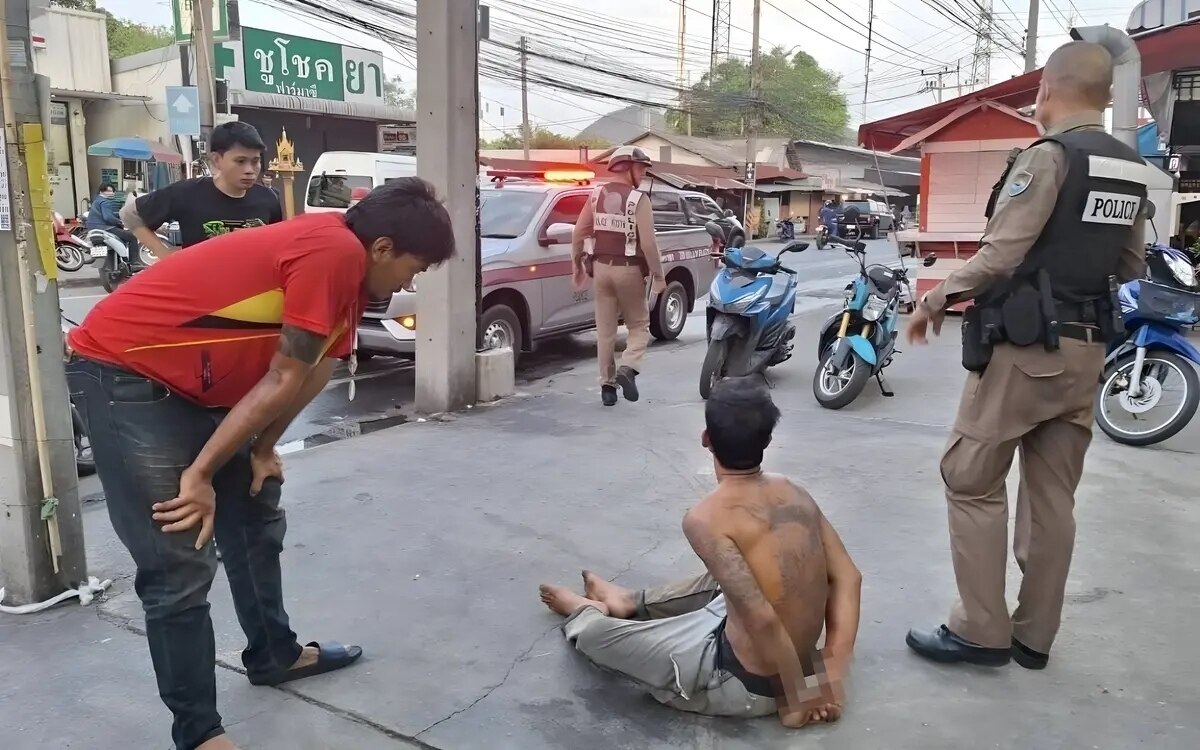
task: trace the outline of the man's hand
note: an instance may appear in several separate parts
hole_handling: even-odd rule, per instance
[[[823,693],[830,693],[829,699],[814,707],[808,713],[807,719],[808,723],[830,723],[835,722],[841,717],[845,695],[845,691],[843,681],[848,670],[849,658],[829,654],[827,651],[822,653],[825,674],[820,677],[822,681],[821,689]]]
[[[656,296],[664,292],[666,288],[666,282],[664,278],[660,276],[657,276],[652,279],[651,291],[652,295]]]
[[[272,448],[268,451],[261,451],[256,448],[251,450],[250,459],[252,470],[252,481],[250,489],[250,496],[256,496],[261,490],[265,479],[272,477],[278,479],[282,484],[284,480],[282,460],[277,451]]]
[[[942,315],[934,315],[924,303],[918,303],[913,312],[906,331],[906,335],[909,343],[920,344],[927,344],[927,329],[932,321],[934,335],[940,335],[941,328],[944,319]]]
[[[572,282],[574,290],[578,292],[582,292],[586,289],[587,279],[584,267],[580,264],[576,264],[573,269]]]
[[[154,521],[165,524],[161,530],[172,533],[190,530],[199,523],[200,529],[194,548],[200,551],[213,537],[213,521],[215,513],[215,491],[212,485],[212,478],[189,467],[181,475],[179,492],[177,497],[169,501],[157,503],[152,506]]]

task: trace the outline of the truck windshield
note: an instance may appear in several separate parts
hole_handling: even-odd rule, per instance
[[[307,196],[307,204],[312,207],[345,209],[349,207],[352,201],[352,193],[357,188],[364,188],[369,192],[373,187],[373,180],[370,176],[339,174],[314,175],[309,184]]]
[[[844,210],[848,209],[852,207],[857,208],[861,215],[865,215],[871,213],[871,206],[869,202],[865,201],[853,201],[844,203]]]
[[[545,200],[545,193],[514,190],[500,189],[481,190],[480,225],[481,238],[513,239],[523,235],[531,225],[535,214]]]

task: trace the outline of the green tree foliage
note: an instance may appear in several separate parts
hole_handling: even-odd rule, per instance
[[[562,135],[541,127],[534,127],[531,136],[530,148],[535,149],[568,149],[586,146],[590,148],[606,148],[610,145],[597,139],[586,139],[582,141],[576,137]],[[490,140],[481,140],[480,148],[490,150],[517,149],[523,148],[520,130],[504,133],[496,139]]]
[[[107,35],[110,57],[116,59],[155,49],[160,49],[172,43],[174,38],[172,31],[168,27],[146,25],[116,17],[96,4],[96,0],[51,0],[51,5],[71,9],[103,13],[106,17]]]
[[[845,96],[838,89],[840,76],[821,68],[812,56],[800,51],[789,57],[785,49],[777,47],[761,58],[760,134],[831,141],[838,141],[842,136],[849,120]],[[750,65],[746,60],[728,59],[700,80],[683,98],[683,108],[691,112],[691,131],[694,136],[742,136],[754,105],[750,92]],[[670,122],[678,131],[686,128],[686,114],[673,111]]]
[[[415,109],[415,91],[410,91],[406,89],[400,76],[393,76],[384,81],[384,100],[387,105],[404,109]]]

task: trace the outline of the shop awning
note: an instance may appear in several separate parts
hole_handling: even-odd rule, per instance
[[[648,171],[650,175],[678,189],[686,189],[705,188],[723,190],[750,190],[748,185],[731,177],[708,174],[702,174],[674,169],[670,171],[655,168]]]
[[[862,125],[859,130],[859,142],[865,147],[889,152],[911,136],[946,117],[965,105],[980,100],[993,101],[1014,109],[1020,109],[1034,104],[1041,79],[1041,70],[1039,69],[977,91],[927,107]],[[1142,60],[1142,77],[1171,70],[1200,67],[1200,22],[1193,22],[1144,32],[1134,37]]]
[[[864,181],[847,179],[841,181],[838,185],[827,188],[827,192],[844,194],[851,193],[889,197],[900,197],[909,195],[903,191],[897,190],[881,185]]]
[[[772,182],[768,183],[758,183],[755,188],[756,192],[762,194],[773,194],[789,192],[822,192],[823,188],[820,178],[805,178]]]
[[[52,97],[61,98],[72,98],[97,101],[101,100],[122,101],[151,101],[151,97],[130,95],[108,92],[103,92],[55,88],[51,88],[51,93]]]
[[[251,108],[300,111],[308,113],[374,121],[385,123],[412,123],[416,121],[416,110],[406,109],[385,105],[362,103],[354,103],[239,90],[230,90],[230,106]]]

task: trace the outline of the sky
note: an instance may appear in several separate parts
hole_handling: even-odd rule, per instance
[[[870,85],[864,90],[866,33],[868,0],[762,0],[761,39],[764,50],[776,46],[801,49],[814,57],[821,66],[840,75],[853,125],[933,104],[936,93],[920,89],[935,76],[921,73],[943,69],[943,86],[969,85],[975,35],[920,0],[875,0]],[[492,0],[494,35],[498,41],[515,45],[518,32],[527,34],[542,50],[607,69],[623,68],[640,79],[654,79],[654,86],[581,70],[563,69],[536,57],[530,59],[529,73],[647,101],[665,102],[673,98],[677,77],[678,32],[681,2],[686,8],[685,78],[695,82],[707,71],[710,55],[712,0],[609,0],[601,6],[587,0]],[[390,75],[400,75],[410,89],[418,85],[413,52],[394,49],[376,37],[311,18],[289,0],[240,0],[242,25],[349,44],[382,52]],[[1122,29],[1135,3],[1115,0],[1042,0],[1038,39],[1039,64],[1057,46],[1070,40],[1065,30],[1072,25],[1110,24]],[[529,87],[530,122],[568,135],[578,131],[600,116],[628,103],[560,90],[536,79]],[[1023,44],[1028,8],[1027,0],[936,0],[962,17],[991,2],[999,42],[989,65],[992,84],[1022,72],[1023,56],[1017,49]],[[520,126],[520,89],[515,80],[495,80],[485,75],[481,83],[481,136],[491,138]],[[98,3],[117,16],[149,24],[170,25],[170,0],[102,0]],[[731,0],[730,54],[750,57],[753,0]],[[490,53],[515,62],[516,52],[497,48]],[[383,0],[412,11],[412,0]],[[945,90],[946,99],[956,95],[957,88]]]

